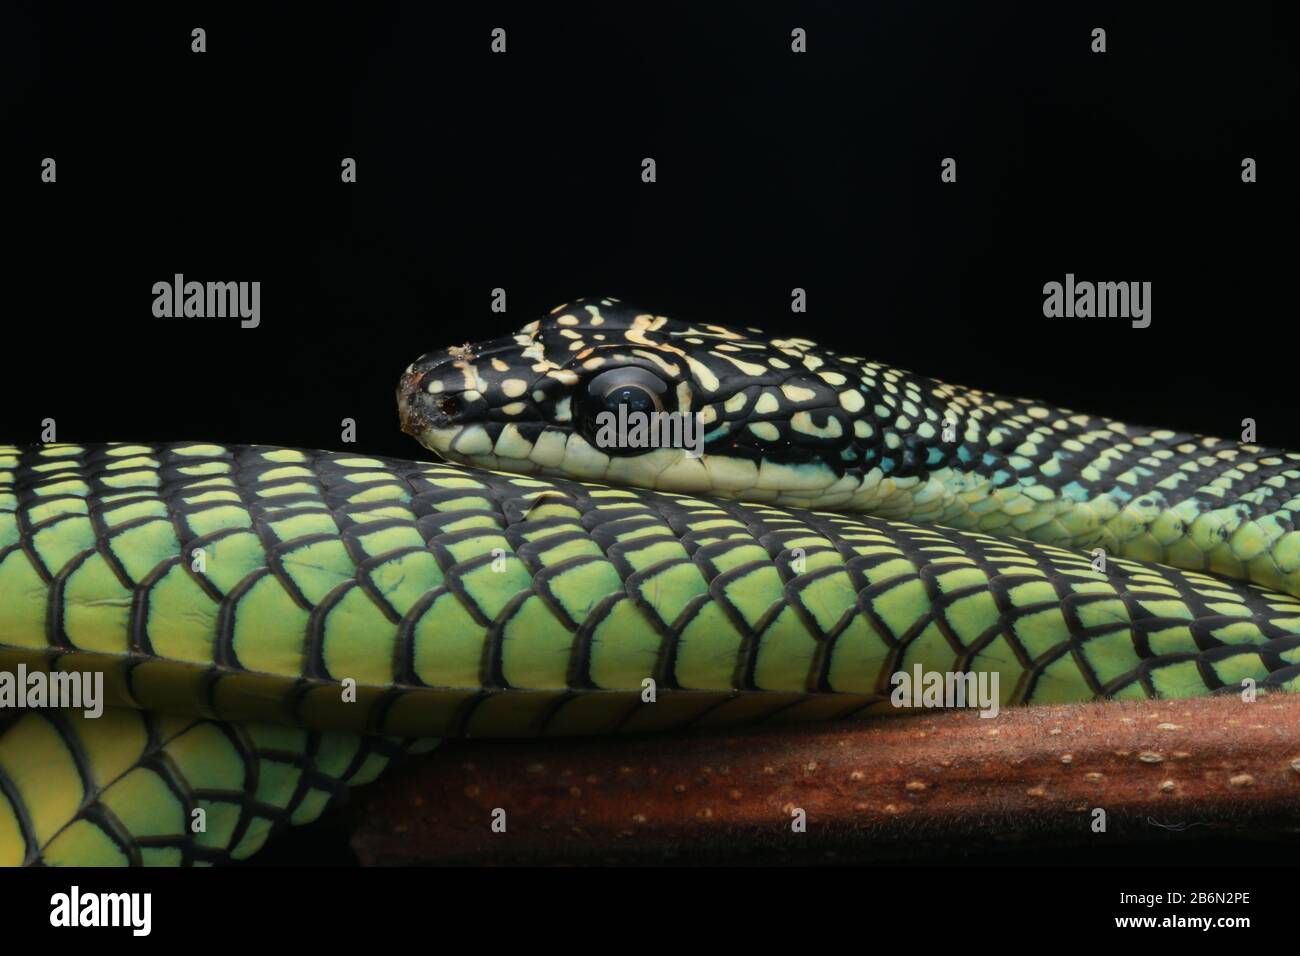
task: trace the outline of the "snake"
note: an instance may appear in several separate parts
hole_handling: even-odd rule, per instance
[[[1129,424],[956,386],[793,338],[766,338],[758,329],[668,319],[606,297],[571,301],[505,338],[430,351],[406,368],[396,388],[400,422],[435,458],[416,462],[360,453],[190,441],[0,446],[0,675],[25,673],[29,682],[103,678],[103,714],[72,707],[0,708],[0,865],[209,865],[248,858],[281,828],[312,821],[401,758],[433,749],[439,738],[636,733],[893,714],[890,676],[915,669],[998,676],[999,705],[1163,698],[1300,688],[1300,454]],[[600,440],[601,415],[621,410],[690,418],[701,430],[702,455],[680,445],[637,446]]]

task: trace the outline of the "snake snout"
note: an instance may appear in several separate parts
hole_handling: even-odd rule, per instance
[[[480,418],[485,410],[481,395],[473,388],[472,374],[464,360],[465,350],[459,346],[442,351],[427,354],[408,367],[401,377],[397,389],[397,399],[402,430],[432,449],[431,436],[457,432]]]

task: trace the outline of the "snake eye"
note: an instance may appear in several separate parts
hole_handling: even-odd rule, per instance
[[[626,406],[627,412],[640,412],[648,414],[664,410],[664,396],[668,388],[667,384],[646,369],[632,366],[605,371],[594,377],[587,385],[587,399],[584,406],[596,413],[603,411],[617,412],[620,405]]]
[[[580,431],[589,441],[593,441],[600,427],[599,417],[605,412],[620,417],[620,407],[623,415],[638,413],[646,415],[665,411],[665,402],[669,395],[669,385],[649,370],[634,365],[604,371],[590,380],[581,395],[578,420]]]

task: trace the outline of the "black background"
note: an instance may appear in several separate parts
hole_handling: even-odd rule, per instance
[[[205,4],[144,10],[134,5],[0,4],[0,197],[7,244],[0,311],[0,441],[37,442],[43,418],[55,418],[61,441],[210,439],[338,448],[341,418],[357,420],[359,449],[415,457],[421,450],[397,430],[393,388],[405,364],[432,347],[502,335],[577,295],[615,295],[661,314],[810,335],[836,348],[950,380],[1144,423],[1233,436],[1251,416],[1263,444],[1300,447],[1295,289],[1297,33],[1294,5],[926,3],[794,4],[332,5],[268,10]],[[1041,286],[1070,272],[1082,279],[1153,282],[1153,324],[1043,318]],[[262,282],[262,323],[153,317],[151,286],[179,272],[194,280]],[[807,289],[809,314],[790,314],[790,289]],[[808,30],[808,54],[790,53],[792,27]],[[940,182],[940,159],[958,159],[958,183]],[[1089,52],[1094,26],[1108,29],[1108,53]],[[508,54],[492,55],[489,32],[508,30]],[[58,160],[58,183],[40,182],[42,157]],[[1244,156],[1258,160],[1259,183],[1240,182]],[[358,183],[340,182],[341,158],[357,159]],[[492,288],[507,289],[509,313],[490,312]],[[207,29],[207,53],[190,52],[192,27]],[[640,181],[645,156],[657,159],[658,182]]]
[[[957,382],[1144,423],[1233,436],[1251,416],[1265,445],[1300,447],[1295,400],[1296,18],[1286,4],[926,4],[678,5],[315,5],[270,12],[215,4],[127,13],[131,6],[3,5],[4,207],[13,244],[6,258],[0,441],[38,441],[41,419],[55,418],[60,440],[211,439],[339,448],[341,418],[358,421],[358,449],[416,457],[421,450],[397,430],[393,386],[405,365],[427,349],[502,334],[579,295],[615,295],[659,313],[809,335],[837,348]],[[1089,280],[1152,281],[1153,325],[1138,331],[1121,319],[1044,319],[1041,286],[1070,272]],[[178,272],[192,279],[262,281],[262,326],[247,331],[230,319],[154,319],[152,285]],[[491,27],[508,29],[508,54],[489,52]],[[790,314],[790,289],[807,289],[809,314]],[[790,53],[790,29],[808,30],[808,54]],[[58,183],[39,182],[42,157],[57,158]],[[1108,53],[1090,52],[1092,27],[1108,29]],[[1259,183],[1241,183],[1242,157],[1258,160]],[[358,160],[358,183],[339,181],[343,156]],[[958,183],[940,182],[940,160],[958,159]],[[207,53],[190,52],[192,27],[207,29]],[[490,312],[492,288],[507,290],[508,313]],[[655,157],[659,181],[642,183],[640,161]]]

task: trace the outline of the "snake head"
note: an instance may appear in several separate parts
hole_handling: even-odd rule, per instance
[[[767,339],[759,330],[677,321],[625,305],[614,298],[576,299],[503,339],[454,346],[424,355],[407,369],[397,389],[403,429],[443,458],[492,469],[571,477],[680,492],[716,494],[753,500],[814,504],[859,482],[883,440],[869,413],[873,392],[895,371],[831,352],[803,339]],[[680,443],[641,444],[601,429],[628,412],[676,416]]]

